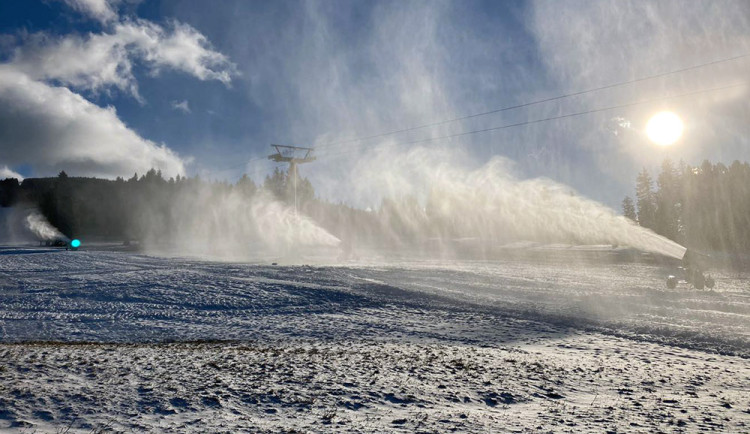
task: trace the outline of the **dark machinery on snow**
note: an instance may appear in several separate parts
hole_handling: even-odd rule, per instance
[[[704,270],[707,268],[708,256],[687,249],[682,259],[682,266],[678,267],[676,273],[668,276],[666,282],[668,289],[675,289],[680,282],[684,282],[691,285],[696,289],[702,289],[706,288],[711,289],[715,287],[715,279],[709,274],[704,274]]]
[[[43,245],[50,247],[58,247],[65,248],[65,250],[71,250],[75,251],[78,250],[82,243],[79,239],[74,239],[70,240],[61,238],[56,238],[49,240],[41,240],[39,245],[42,246]]]

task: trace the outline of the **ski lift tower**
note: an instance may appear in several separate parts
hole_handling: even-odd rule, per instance
[[[289,163],[288,175],[293,179],[295,214],[295,218],[297,215],[297,180],[298,174],[297,169],[297,165],[311,162],[317,159],[313,154],[314,148],[292,146],[272,144],[271,146],[276,150],[276,153],[268,156],[268,159],[278,162],[285,162]]]

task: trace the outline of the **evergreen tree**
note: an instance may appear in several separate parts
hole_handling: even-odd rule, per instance
[[[282,171],[277,166],[272,174],[266,176],[263,186],[264,189],[274,195],[278,200],[286,201],[289,199],[287,194],[288,186],[288,177],[286,171]]]
[[[656,232],[664,236],[673,240],[678,240],[680,233],[680,226],[682,202],[680,192],[679,174],[672,163],[670,159],[665,159],[662,165],[662,170],[657,179],[657,185],[658,189],[655,195],[656,205],[655,224],[654,228]]]
[[[634,222],[636,222],[637,218],[635,204],[630,196],[626,196],[623,200],[622,203],[623,215]]]
[[[18,179],[14,178],[6,178],[0,182],[0,207],[8,207],[14,205],[19,195],[20,191],[20,185]]]
[[[251,197],[256,194],[257,188],[254,182],[246,175],[248,174],[244,174],[237,182],[236,186],[241,194],[246,197]]]
[[[641,226],[652,229],[655,228],[656,212],[656,204],[654,192],[652,190],[652,179],[646,168],[644,168],[639,174],[636,181],[636,188],[637,212],[638,222]]]

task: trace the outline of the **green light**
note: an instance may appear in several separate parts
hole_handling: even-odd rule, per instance
[[[77,239],[73,239],[70,244],[72,248],[76,248],[80,247],[81,243],[81,241]]]

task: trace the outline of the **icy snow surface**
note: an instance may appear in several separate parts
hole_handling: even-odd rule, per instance
[[[667,267],[643,263],[606,260],[572,264],[561,259],[458,262],[422,261],[321,266],[279,266],[155,257],[123,252],[0,248],[0,430],[35,432],[145,431],[361,431],[573,431],[750,431],[750,281],[746,274],[716,272],[715,291],[698,291],[683,285],[669,291],[664,284]]]

